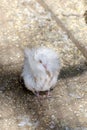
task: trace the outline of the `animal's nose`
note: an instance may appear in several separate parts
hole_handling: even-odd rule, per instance
[[[47,65],[43,64],[45,65],[43,65],[45,69],[47,69]]]

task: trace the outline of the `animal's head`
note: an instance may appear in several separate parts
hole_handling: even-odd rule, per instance
[[[36,49],[30,49],[26,48],[24,52],[25,54],[25,61],[27,61],[30,67],[34,72],[38,72],[40,69],[41,71],[45,68],[43,67],[47,67],[45,66],[46,64],[46,59],[43,54],[38,53],[38,50]]]
[[[42,69],[42,68],[45,69],[49,70],[49,71],[53,70],[53,72],[55,68],[58,67],[58,63],[59,65],[58,61],[59,63],[58,58],[58,57],[56,53],[56,52],[49,48],[43,47],[40,48],[35,51],[35,57],[34,57],[37,63],[38,63],[38,67]]]
[[[54,51],[50,49],[45,47],[40,47],[42,48],[34,49],[30,49],[26,48],[25,51],[25,53],[26,59],[27,57],[30,65],[33,69],[34,70],[41,70],[42,71],[46,69],[49,70],[53,70],[54,72],[54,70],[58,65],[58,59],[57,55]]]

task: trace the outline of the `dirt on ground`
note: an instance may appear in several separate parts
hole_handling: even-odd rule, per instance
[[[51,19],[51,14],[43,9],[36,1],[32,0],[13,0],[15,1],[10,0],[6,1],[0,0],[1,4],[0,5],[0,130],[87,130],[87,59],[84,58],[82,54],[68,38],[65,32],[61,28],[57,26],[55,21]],[[21,74],[23,66],[24,58],[24,47],[34,47],[36,46],[46,46],[52,48],[57,52],[60,57],[62,67],[60,73],[57,85],[55,87],[51,92],[51,97],[49,98],[43,99],[39,102],[38,98],[34,95],[28,90],[26,89],[22,79],[21,78]],[[78,2],[78,0],[72,1],[66,0],[66,4],[64,0],[56,0],[52,1],[52,0],[45,1],[54,12],[62,21],[67,28],[71,31],[76,38],[82,42],[84,46],[87,46],[87,32],[86,30],[87,26],[84,15],[86,8],[87,2],[82,0]]]

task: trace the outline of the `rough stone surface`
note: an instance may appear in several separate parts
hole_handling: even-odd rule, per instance
[[[51,13],[47,12],[34,0],[0,0],[0,130],[87,130],[87,64],[85,59],[80,52],[75,46],[68,38],[65,32],[61,28],[57,26],[55,21],[51,17]],[[62,67],[60,74],[60,79],[59,77],[58,83],[55,88],[52,92],[52,97],[50,98],[41,100],[41,102],[38,101],[37,97],[36,97],[24,87],[23,81],[21,81],[20,77],[23,64],[24,54],[23,56],[23,51],[26,46],[30,47],[39,46],[43,45],[52,48],[57,51],[60,56]],[[45,1],[54,12],[62,21],[65,26],[70,30],[77,39],[81,41],[84,46],[87,46],[87,31],[86,16],[83,15],[86,11],[87,4],[86,0],[70,0],[60,0],[47,0]]]

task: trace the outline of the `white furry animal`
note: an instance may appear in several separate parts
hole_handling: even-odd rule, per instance
[[[46,47],[40,47],[36,49],[36,48],[29,49],[27,47],[25,50],[25,55],[24,66],[22,74],[26,88],[30,90],[34,93],[39,93],[41,91],[48,91],[56,85],[57,80],[60,70],[60,62],[58,58],[58,56],[54,50],[53,52],[53,50]]]

